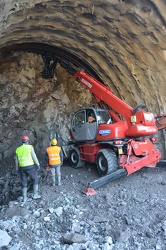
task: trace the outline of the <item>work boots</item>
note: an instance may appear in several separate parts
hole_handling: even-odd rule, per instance
[[[38,185],[34,185],[33,188],[33,199],[38,199],[42,197],[38,194]]]
[[[56,175],[52,176],[52,183],[54,187],[55,185],[55,176]]]
[[[22,190],[23,202],[26,202],[27,200],[27,187],[24,187]]]
[[[56,176],[58,177],[58,186],[62,185],[61,184],[61,175]]]

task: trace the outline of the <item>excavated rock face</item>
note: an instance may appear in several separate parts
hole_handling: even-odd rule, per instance
[[[50,144],[50,139],[56,137],[60,145],[66,145],[69,139],[69,130],[73,111],[75,111],[82,107],[91,106],[95,104],[94,99],[90,93],[75,81],[73,77],[68,75],[68,74],[63,68],[57,65],[54,76],[52,79],[45,80],[40,76],[43,68],[43,62],[41,56],[30,53],[18,52],[3,59],[1,66],[1,75],[0,84],[1,90],[0,94],[1,102],[1,119],[0,124],[1,140],[0,144],[1,160],[9,156],[14,152],[16,147],[21,143],[21,138],[23,134],[28,134],[37,151],[43,155],[46,147]]]
[[[63,1],[31,0],[25,1],[0,0],[0,50],[2,54],[0,58],[0,85],[1,107],[0,114],[1,118],[0,131],[1,138],[0,143],[0,156],[1,160],[12,154],[14,149],[20,142],[20,136],[25,133],[29,134],[38,151],[42,152],[52,136],[58,136],[60,143],[66,142],[68,138],[68,129],[72,111],[83,106],[89,106],[95,104],[92,95],[73,80],[64,69],[57,65],[52,79],[42,79],[41,74],[44,65],[40,53],[44,48],[44,43],[58,49],[64,49],[72,55],[77,55],[85,64],[90,66],[100,79],[110,87],[116,95],[133,107],[141,103],[145,103],[148,111],[158,114],[166,113],[165,81],[166,77],[165,67],[166,63],[166,52],[165,42],[166,38],[165,25],[166,2],[161,0],[156,1],[152,0],[139,1],[135,0],[117,0],[111,1],[107,0]],[[159,133],[161,150],[165,155],[165,130]],[[32,52],[30,43],[38,44]],[[12,54],[3,52],[12,50]],[[20,46],[22,51],[18,52]]]

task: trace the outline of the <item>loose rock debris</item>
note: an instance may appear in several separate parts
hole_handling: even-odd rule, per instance
[[[94,166],[87,165],[79,170],[73,169],[67,164],[62,167],[62,185],[54,187],[51,184],[51,174],[43,169],[38,173],[39,177],[39,189],[42,199],[36,200],[32,200],[32,191],[31,184],[29,181],[28,201],[24,203],[22,201],[20,183],[19,179],[13,171],[8,171],[4,176],[0,178],[0,193],[1,197],[0,216],[0,229],[4,239],[0,241],[0,249],[9,249],[13,250],[20,249],[25,250],[29,249],[34,250],[39,249],[76,250],[137,250],[157,249],[165,250],[166,242],[166,199],[165,195],[166,179],[166,172],[165,168],[143,169],[128,177],[114,181],[98,189],[95,195],[86,195],[81,192],[89,182],[94,180],[99,177],[97,171]]]

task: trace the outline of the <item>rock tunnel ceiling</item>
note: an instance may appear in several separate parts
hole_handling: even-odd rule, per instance
[[[61,48],[40,43],[23,43],[19,44],[15,44],[10,46],[3,47],[0,51],[1,51],[1,55],[3,58],[7,56],[12,52],[19,51],[29,52],[37,54],[42,56],[44,64],[44,68],[48,70],[50,74],[46,75],[42,74],[43,78],[53,78],[55,68],[57,63],[58,63],[63,67],[65,68],[67,72],[71,74],[73,76],[75,72],[79,69],[83,70],[99,81],[104,84],[102,80],[98,75],[96,71],[87,63],[85,59],[84,60],[73,53],[72,53],[68,51],[64,49],[66,48]]]
[[[1,134],[0,151],[2,159],[12,154],[23,133],[29,133],[37,149],[41,152],[48,143],[50,136],[58,132],[60,142],[67,141],[67,133],[72,111],[83,106],[96,105],[92,95],[76,84],[70,75],[58,65],[55,70],[53,80],[43,79],[40,74],[44,67],[41,55],[46,52],[55,54],[62,53],[62,58],[70,57],[70,61],[82,66],[93,76],[109,86],[113,92],[130,105],[134,107],[141,103],[145,103],[148,111],[158,114],[166,113],[166,102],[165,87],[166,73],[165,69],[166,63],[166,51],[165,42],[166,38],[165,23],[166,2],[161,0],[155,1],[146,0],[142,1],[122,1],[118,0],[110,1],[105,0],[87,1],[45,1],[35,0],[23,1],[1,0],[0,5],[0,49],[1,55],[0,59],[1,67],[0,71],[1,77],[0,83],[1,87]],[[161,150],[165,155],[165,129],[159,135],[161,143]],[[12,130],[16,131],[13,136]]]

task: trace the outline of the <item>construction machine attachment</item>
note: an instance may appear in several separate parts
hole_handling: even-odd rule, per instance
[[[44,63],[44,67],[42,73],[41,73],[43,78],[48,79],[52,79],[54,75],[54,70],[58,61],[57,62],[57,58],[54,55],[49,53],[44,53],[46,54],[42,55],[42,58]]]
[[[88,188],[92,188],[96,189],[111,182],[112,181],[118,179],[122,177],[124,177],[128,175],[127,171],[124,169],[118,169],[118,170],[112,173],[99,178],[100,179],[94,180],[96,181],[91,182],[88,184]]]
[[[96,189],[111,182],[112,181],[120,178],[123,177],[127,176],[128,173],[127,172],[125,169],[120,169],[112,173],[105,176],[101,177],[98,179],[89,183],[87,188],[83,189],[82,192],[87,195],[92,195],[96,194],[95,188]]]
[[[156,123],[156,127],[157,125],[158,130],[165,129],[166,127],[166,114],[161,114],[163,115],[159,115],[155,117]]]

